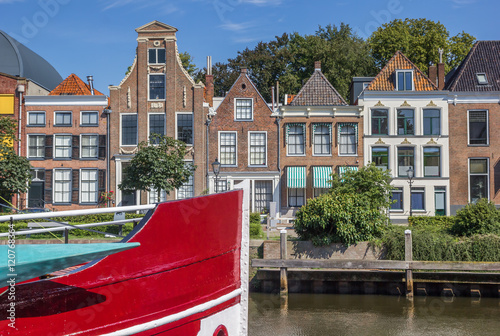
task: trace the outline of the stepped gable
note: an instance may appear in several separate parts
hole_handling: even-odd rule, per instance
[[[471,49],[466,57],[455,72],[447,85],[447,89],[451,91],[500,91],[500,41],[477,41]],[[485,74],[488,82],[484,84],[480,84],[476,74]]]
[[[316,67],[314,73],[293,99],[289,105],[292,106],[324,106],[347,105],[346,101],[341,96],[321,72],[320,67]]]
[[[92,95],[89,85],[81,80],[77,75],[72,74],[63,81],[53,90],[48,94],[52,96],[61,95]],[[94,88],[94,95],[104,95],[95,88]]]
[[[394,74],[395,70],[414,69],[414,85],[415,91],[433,91],[438,90],[437,86],[412,62],[400,51],[397,51],[375,78],[365,90],[370,91],[395,91],[395,79]]]

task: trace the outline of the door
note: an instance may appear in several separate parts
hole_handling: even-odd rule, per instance
[[[28,193],[28,208],[43,208],[44,206],[44,182],[42,181],[32,181]]]

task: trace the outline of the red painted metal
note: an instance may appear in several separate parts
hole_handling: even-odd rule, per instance
[[[147,216],[124,241],[141,243],[140,247],[119,253],[88,264],[71,273],[55,278],[26,283],[16,286],[16,329],[8,327],[7,310],[10,302],[5,294],[0,296],[0,334],[5,335],[98,335],[113,332],[166,317],[206,303],[240,288],[240,269],[242,190],[159,204],[149,217]],[[144,335],[158,334],[171,335],[197,335],[199,328],[199,320],[238,303],[239,296],[206,311],[139,334]]]

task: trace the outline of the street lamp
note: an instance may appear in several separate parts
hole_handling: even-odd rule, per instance
[[[412,193],[412,187],[414,175],[414,171],[411,165],[407,171],[407,173],[408,181],[410,189],[410,218],[412,215],[412,197],[411,199]]]
[[[218,177],[220,170],[221,163],[217,160],[219,159],[217,157],[214,162],[212,164],[213,171],[215,175],[215,192],[218,193]]]

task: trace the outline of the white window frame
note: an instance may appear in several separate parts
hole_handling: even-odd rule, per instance
[[[83,111],[80,111],[80,126],[85,127],[98,127],[99,125],[99,111],[93,110],[87,110]],[[97,123],[93,124],[87,124],[83,123],[83,114],[85,113],[95,113],[97,116]]]
[[[237,131],[219,131],[218,134],[218,154],[219,162],[221,162],[221,167],[237,167],[238,165],[238,136]],[[231,133],[235,134],[235,164],[223,164],[221,158],[221,134],[224,133]]]
[[[73,123],[73,111],[63,110],[61,111],[54,111],[54,115],[53,126],[60,127],[72,127]],[[70,114],[70,123],[68,124],[58,124],[56,123],[57,119],[57,114],[59,113],[63,113]]]
[[[79,177],[80,181],[79,182],[79,203],[82,204],[97,204],[99,200],[99,169],[95,168],[81,168],[80,170]],[[91,202],[85,201],[83,201],[83,178],[82,180],[83,175],[82,171],[95,171],[96,173],[95,186],[95,201]]]
[[[166,48],[164,47],[156,47],[152,48],[148,48],[147,57],[148,65],[153,65],[164,64],[166,63],[158,63],[158,50],[163,49],[161,50],[165,50],[165,61],[166,59]],[[149,60],[149,50],[155,50],[156,52],[156,63],[150,63]]]
[[[150,190],[148,193],[148,204],[154,204],[158,203],[157,196],[157,191],[155,190]],[[161,190],[160,193],[161,193],[160,198],[160,202],[162,202],[166,201],[167,197],[165,190]]]
[[[45,127],[47,122],[46,117],[47,117],[46,112],[47,111],[28,111],[27,126],[34,127]],[[38,114],[43,113],[44,121],[44,123],[42,124],[31,124],[30,121],[30,116],[32,113],[36,113]]]
[[[468,202],[471,202],[471,183],[470,179],[471,175],[470,168],[470,161],[473,160],[478,160],[478,159],[482,160],[486,159],[487,165],[487,181],[486,186],[487,188],[486,192],[488,201],[490,201],[490,166],[489,157],[469,157],[468,160]]]
[[[396,172],[392,175],[396,178],[407,178],[406,170],[404,175],[400,175],[399,172],[399,167],[400,169],[399,162],[399,149],[405,147],[414,149],[413,150],[413,164],[412,168],[414,172],[414,177],[417,177],[416,169],[417,161],[417,145],[413,145],[409,144],[411,145],[401,145],[395,146],[395,153],[394,153],[396,160],[395,162],[396,166]],[[423,162],[422,165],[423,167]]]
[[[70,168],[55,168],[54,170],[53,168],[52,189],[53,187],[52,196],[53,204],[71,204],[72,198],[72,169]],[[70,172],[69,187],[68,198],[70,199],[67,201],[57,202],[56,199],[56,172],[59,171],[63,171],[61,170],[65,170]]]
[[[479,85],[486,85],[488,84],[488,80],[487,75],[485,72],[481,72],[479,73],[475,73],[476,78]],[[481,81],[480,76],[484,76],[484,80],[482,80]]]
[[[121,148],[122,146],[127,147],[133,147],[137,146],[139,141],[138,140],[139,122],[138,113],[120,113],[120,123],[119,128],[120,130],[119,135],[120,139],[119,140]],[[123,133],[123,116],[127,116],[125,115],[135,115],[137,116],[137,120],[136,127],[137,128],[136,133],[136,144],[129,144],[125,145],[122,143]]]
[[[488,146],[490,145],[489,138],[489,110],[487,109],[470,109],[472,110],[467,110],[467,145],[470,146],[477,146],[479,147],[484,146]],[[484,112],[482,111],[486,112],[486,144],[471,144],[470,141],[470,124],[469,120],[470,112]]]
[[[150,73],[149,75],[148,73],[147,87],[147,91],[148,101],[165,101],[166,99],[166,74],[162,73]],[[151,98],[150,93],[150,77],[153,76],[159,76],[159,75],[163,76],[164,80],[164,82],[165,98],[161,99],[162,98],[156,99]]]
[[[409,188],[410,196],[409,202],[410,200],[410,206],[412,210],[412,212],[426,212],[427,207],[426,196],[426,191],[424,186],[411,186],[413,187]],[[412,194],[415,194],[422,194],[423,208],[424,209],[418,209],[412,206]]]
[[[396,192],[401,194],[401,208],[399,209],[392,209],[391,205],[390,207],[389,205],[389,212],[399,213],[403,213],[404,211],[404,203],[405,197],[404,192],[405,188],[401,186],[392,186],[392,188],[391,193],[392,193]],[[411,201],[411,194],[410,196],[410,203]]]
[[[72,134],[64,133],[53,134],[53,159],[62,160],[68,160],[72,159],[72,143],[73,139],[72,138]],[[59,136],[69,136],[70,140],[69,147],[69,156],[65,157],[60,157],[56,156],[56,138]]]
[[[99,134],[92,133],[88,134],[85,133],[80,135],[80,150],[79,148],[80,154],[80,159],[86,159],[84,160],[94,159],[98,159],[99,155]],[[94,157],[84,157],[83,154],[83,142],[82,140],[84,136],[94,136],[96,139],[96,147],[95,145],[96,151],[96,156]]]
[[[332,151],[333,143],[333,138],[332,129],[333,127],[330,123],[330,127],[323,125],[326,123],[314,123],[317,124],[322,124],[317,126],[316,126],[315,130],[316,130],[318,126],[322,126],[329,128],[329,139],[330,137],[329,143],[329,153],[327,154],[317,154],[315,151],[315,146],[316,144],[314,139],[315,135],[314,131],[311,128],[312,134],[311,144],[312,148],[312,155],[315,156],[331,157],[332,155],[333,149]]]
[[[395,70],[395,91],[402,91],[400,92],[407,91],[415,91],[414,82],[415,74],[413,69],[397,69],[399,70]],[[407,72],[411,72],[411,90],[398,90],[399,84],[399,73],[405,73]]]
[[[341,153],[341,145],[340,140],[342,136],[342,134],[341,133],[338,137],[339,141],[338,146],[338,156],[347,157],[353,157],[358,156],[359,146],[358,138],[356,138],[356,135],[359,137],[359,124],[357,124],[358,134],[357,134],[356,134],[356,130],[354,131],[355,149],[356,149],[355,153],[352,154],[350,153],[345,154]],[[336,130],[339,132],[341,132],[341,130]],[[338,124],[346,124],[341,122],[341,123]],[[352,126],[351,126],[351,127],[355,128]]]
[[[251,167],[267,167],[268,161],[267,157],[268,152],[267,135],[267,131],[248,131],[248,166]],[[264,134],[265,138],[265,160],[264,164],[251,164],[251,135],[254,134]]]
[[[28,159],[38,159],[38,160],[46,158],[45,157],[45,147],[46,147],[45,143],[45,139],[46,135],[44,134],[27,134],[27,143],[26,141],[27,147],[27,152],[26,154]],[[42,155],[40,156],[30,156],[30,137],[32,136],[42,137],[44,138],[43,143],[44,141],[42,148]]]
[[[430,107],[426,108],[423,108],[421,112],[421,121],[422,119],[421,133],[423,136],[430,137],[439,137],[444,134],[443,133],[443,109],[440,107]],[[439,134],[437,135],[428,134],[424,134],[425,132],[424,114],[426,110],[438,110],[439,112],[439,120],[440,118],[439,127]]]
[[[190,115],[188,114],[192,115],[192,131],[193,129],[192,136],[192,142],[191,144],[187,144],[186,142],[186,146],[191,147],[194,145],[194,140],[195,136],[194,129],[194,113],[192,112],[176,112],[175,115],[175,139],[178,140],[179,140],[178,135],[178,121],[177,116],[183,114]]]
[[[193,171],[193,175],[190,176],[190,179],[192,179],[192,195],[189,197],[183,198],[179,198],[179,190],[177,189],[175,189],[175,199],[177,200],[181,199],[185,199],[194,197],[195,193],[195,183],[194,179],[195,179],[194,173]],[[185,164],[189,164],[193,165],[193,160],[184,160]]]
[[[241,97],[239,98],[235,98],[234,101],[234,121],[253,121],[254,119],[254,99],[252,98],[245,98]],[[237,101],[239,101],[240,100],[250,100],[251,102],[251,118],[237,118]]]
[[[372,144],[370,147],[370,157],[369,163],[373,162],[373,148],[382,148],[382,147],[387,149],[387,167],[386,169],[387,171],[391,170],[391,146],[386,144]]]
[[[166,113],[153,112],[149,112],[148,114],[147,121],[148,142],[152,140],[150,139],[151,133],[151,129],[150,116],[153,115],[164,115],[164,134],[162,135],[166,136],[166,122],[167,118],[166,117]]]
[[[426,178],[439,178],[443,177],[443,146],[439,145],[426,145],[422,146],[422,157],[421,164],[422,172],[423,172],[422,176]],[[425,165],[425,150],[428,148],[439,148],[439,168],[438,166],[439,171],[439,175],[437,176],[426,176],[425,171],[426,166]]]
[[[302,128],[303,132],[303,143],[304,153],[302,154],[290,154],[289,151],[289,147],[290,143],[289,138],[290,140],[289,134],[287,135],[286,152],[286,156],[297,157],[302,157],[306,156],[306,150],[307,152],[306,143],[306,133],[307,135],[306,127],[304,126],[299,126]],[[299,127],[298,124],[302,125],[305,123],[293,123],[295,127]],[[285,124],[285,128],[286,130],[286,126]]]

